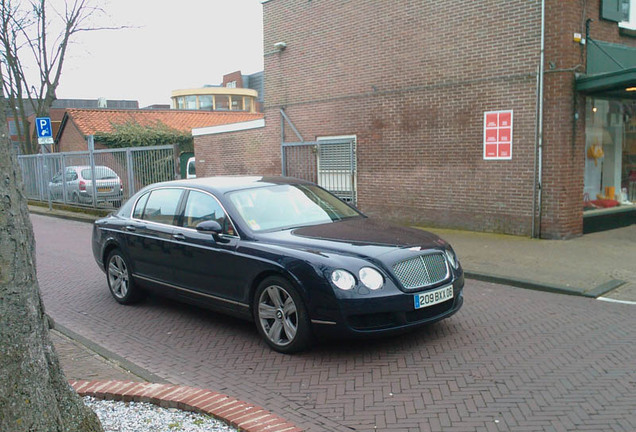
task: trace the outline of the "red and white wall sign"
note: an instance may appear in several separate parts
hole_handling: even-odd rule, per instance
[[[508,160],[512,159],[512,143],[513,121],[513,110],[507,110],[505,111],[492,111],[484,112],[484,160]]]

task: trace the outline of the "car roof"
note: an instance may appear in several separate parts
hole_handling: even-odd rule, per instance
[[[89,165],[78,165],[76,166],[68,166],[65,168],[69,169],[80,170],[86,169],[90,169],[92,167]],[[112,170],[111,168],[104,165],[95,165],[95,168],[107,168]]]
[[[195,187],[223,194],[227,192],[257,187],[261,187],[284,184],[312,184],[311,182],[296,178],[279,176],[217,176],[213,177],[202,177],[164,182],[151,185],[151,187],[162,186]]]

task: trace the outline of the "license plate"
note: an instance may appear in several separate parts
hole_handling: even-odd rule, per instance
[[[109,187],[98,187],[97,190],[99,192],[109,192],[113,189]]]
[[[444,287],[428,292],[414,295],[414,301],[415,309],[423,308],[437,304],[453,298],[453,289],[452,285]]]

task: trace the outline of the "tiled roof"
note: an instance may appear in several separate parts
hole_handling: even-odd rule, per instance
[[[101,109],[67,109],[67,115],[76,125],[83,135],[93,135],[98,132],[113,132],[112,124],[123,124],[131,121],[143,125],[154,125],[159,121],[172,128],[189,133],[194,128],[198,128],[250,121],[264,118],[264,113],[226,112],[218,112],[191,110],[123,110]]]

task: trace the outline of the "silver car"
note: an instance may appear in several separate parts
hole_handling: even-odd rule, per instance
[[[60,171],[54,176],[49,183],[49,193],[52,200],[63,200],[68,202],[90,204],[93,202],[93,195],[92,172],[90,166],[68,166],[64,172]],[[123,185],[120,178],[115,171],[108,167],[99,165],[94,167],[96,182],[96,202],[108,202],[116,207],[120,207],[123,196]]]

